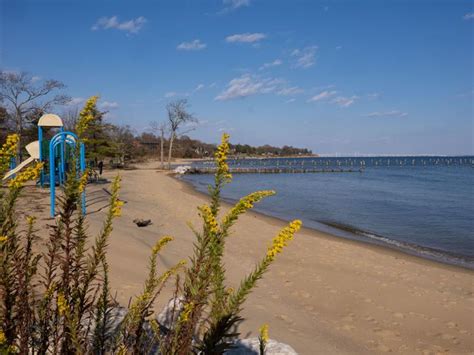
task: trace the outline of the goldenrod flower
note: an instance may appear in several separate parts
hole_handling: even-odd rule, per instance
[[[19,135],[17,134],[10,134],[12,135],[8,135],[4,144],[0,149],[0,171],[6,171],[9,167],[10,162],[11,158],[15,156],[18,146],[19,139]]]
[[[173,240],[173,238],[169,236],[164,236],[156,243],[152,250],[152,253],[156,255],[166,244]]]
[[[204,221],[204,225],[208,228],[209,232],[214,233],[212,234],[217,234],[219,230],[218,223],[215,217],[212,213],[211,209],[208,205],[205,205],[198,207],[199,212],[200,210],[200,214]]]
[[[6,337],[4,332],[0,330],[0,345],[5,343],[6,341]]]
[[[282,229],[279,233],[273,240],[272,245],[268,248],[267,253],[267,258],[269,261],[273,261],[276,255],[279,254],[289,241],[293,239],[295,233],[301,228],[302,222],[299,220],[294,220],[286,227]]]
[[[240,199],[240,200],[230,211],[224,218],[222,223],[225,225],[229,224],[235,221],[239,215],[245,212],[249,209],[253,208],[254,204],[266,197],[274,195],[276,192],[272,190],[261,190],[263,191],[258,191],[250,194]]]
[[[89,172],[87,171],[85,172],[84,172],[79,181],[79,185],[78,189],[81,194],[84,190],[88,182]]]
[[[81,139],[83,135],[87,130],[91,122],[95,119],[97,112],[96,106],[99,96],[91,96],[86,102],[84,106],[79,115],[79,119],[76,125],[76,131],[78,135]]]
[[[57,299],[57,305],[58,311],[60,315],[64,315],[66,313],[68,306],[67,301],[62,293],[59,293]]]
[[[121,216],[122,208],[122,207],[124,204],[124,202],[119,200],[116,200],[112,206],[111,208],[112,212],[112,214],[114,217],[118,217]]]
[[[192,302],[185,304],[183,310],[180,315],[179,320],[180,324],[189,320],[189,316],[194,307],[194,303]]]
[[[269,328],[268,324],[263,324],[259,329],[260,337],[261,341],[266,344],[268,342],[269,338],[269,334],[268,330]]]
[[[8,237],[6,236],[0,236],[0,243],[6,242],[8,239]]]
[[[228,181],[232,180],[232,175],[230,174],[229,167],[227,163],[227,156],[230,150],[229,143],[229,135],[225,133],[222,135],[221,144],[217,148],[215,155],[215,159],[217,167],[216,176],[220,176],[224,179]]]
[[[44,163],[42,162],[37,162],[36,164],[32,166],[17,174],[15,178],[11,179],[8,185],[10,188],[14,189],[18,189],[22,187],[27,181],[32,180],[39,178],[41,170],[43,167]]]

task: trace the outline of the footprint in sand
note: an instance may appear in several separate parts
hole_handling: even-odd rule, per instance
[[[395,313],[393,313],[393,317],[400,319],[404,319],[405,317],[403,313],[397,312]]]
[[[454,322],[447,322],[446,325],[448,328],[452,329],[457,327],[457,324]]]
[[[375,334],[382,337],[383,338],[396,338],[400,337],[400,334],[391,330],[387,329],[375,328],[373,330]]]
[[[347,324],[346,324],[342,326],[341,329],[349,331],[353,331],[351,330],[355,329],[355,326]]]
[[[311,294],[310,293],[305,291],[301,291],[300,293],[303,298],[310,298],[311,296]]]

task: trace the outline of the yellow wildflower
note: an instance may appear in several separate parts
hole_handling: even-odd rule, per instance
[[[12,135],[8,135],[4,144],[0,149],[0,171],[4,171],[8,169],[10,163],[10,159],[15,156],[18,146],[19,139],[19,135],[17,134],[10,134]]]
[[[114,217],[118,217],[121,216],[122,211],[122,207],[124,204],[124,202],[119,200],[116,200],[112,206],[112,214]]]
[[[269,328],[268,324],[263,324],[259,329],[260,337],[261,341],[265,344],[268,342],[269,338],[269,334],[268,330]]]
[[[194,307],[194,303],[192,302],[185,304],[183,310],[180,315],[179,320],[180,323],[186,322],[189,320],[189,316]]]
[[[64,315],[66,313],[68,306],[67,301],[62,293],[59,293],[57,299],[57,307],[60,315]]]
[[[97,113],[97,107],[96,107],[99,96],[91,96],[86,102],[84,106],[79,115],[79,119],[76,125],[76,131],[79,137],[83,138],[82,137],[87,130],[92,121],[96,118]]]
[[[273,261],[276,255],[279,254],[289,241],[293,239],[295,233],[301,228],[302,222],[299,220],[294,220],[286,227],[281,230],[277,236],[273,239],[272,244],[267,251],[267,258],[269,261]]]
[[[263,191],[258,191],[250,194],[240,199],[240,200],[230,211],[223,220],[223,224],[226,225],[232,223],[239,215],[243,213],[247,210],[253,208],[254,204],[266,197],[274,195],[276,192],[272,190],[261,190]]]
[[[6,236],[0,236],[0,243],[6,242],[8,239],[8,237]]]
[[[40,162],[37,162],[36,164],[32,166],[17,174],[16,178],[11,179],[8,186],[13,189],[17,189],[22,187],[27,181],[34,180],[38,178],[43,167],[44,163]]]
[[[88,182],[89,172],[87,171],[85,172],[84,172],[79,181],[79,188],[78,186],[79,192],[83,192]]]
[[[173,240],[173,238],[169,236],[164,236],[156,243],[152,250],[152,253],[156,255],[166,244]]]
[[[6,341],[6,337],[3,331],[1,329],[0,332],[0,345],[5,343]]]
[[[219,230],[218,223],[215,217],[212,213],[211,209],[208,205],[204,205],[197,208],[200,212],[201,217],[203,218],[205,227],[208,228],[209,232],[214,233],[212,234],[217,234]]]
[[[230,174],[229,167],[227,163],[227,156],[229,152],[230,148],[229,143],[229,136],[226,132],[222,135],[221,144],[217,148],[215,154],[216,168],[217,166],[216,176],[222,176],[225,180],[229,181],[232,179],[232,175]]]

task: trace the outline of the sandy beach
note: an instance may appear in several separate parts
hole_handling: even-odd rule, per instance
[[[441,353],[466,354],[474,352],[474,272],[418,258],[380,247],[342,239],[316,231],[303,228],[261,281],[244,306],[244,321],[241,327],[241,337],[255,336],[263,322],[270,325],[270,337],[289,344],[301,354],[360,354],[390,352],[399,353],[437,354]],[[168,267],[190,255],[194,236],[186,223],[200,226],[196,207],[207,202],[207,198],[175,178],[155,169],[159,163],[144,164],[139,170],[120,171],[122,178],[121,198],[126,201],[122,217],[115,222],[108,253],[111,274],[112,288],[117,291],[117,299],[124,305],[141,290],[151,246],[163,235],[172,235],[175,239],[160,256],[161,267]],[[249,272],[264,253],[269,242],[283,225],[282,221],[256,213],[249,213],[238,222],[228,240],[225,257],[229,286],[236,286],[242,277]],[[87,194],[90,231],[97,231],[100,227],[108,197],[105,185],[88,185]],[[25,192],[29,208],[37,215],[41,214],[40,224],[50,223],[48,191],[29,186]],[[132,221],[136,218],[152,219],[153,225],[139,229]],[[159,309],[168,301],[172,290],[171,286],[159,298],[155,308]],[[118,172],[108,171],[104,175],[110,179]]]

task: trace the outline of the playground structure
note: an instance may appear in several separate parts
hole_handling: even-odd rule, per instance
[[[5,180],[12,177],[33,162],[38,161],[44,163],[38,183],[42,188],[49,185],[50,191],[50,213],[51,217],[55,217],[56,201],[56,186],[63,186],[66,180],[67,173],[71,171],[71,163],[77,163],[76,170],[81,176],[85,171],[86,167],[85,160],[85,147],[78,137],[75,133],[64,130],[63,122],[59,116],[52,114],[44,114],[38,122],[38,140],[30,143],[26,147],[29,157],[17,166],[12,168],[2,179]],[[44,128],[58,128],[59,132],[54,135],[49,141],[44,138]],[[85,214],[86,210],[86,198],[84,190],[81,197],[82,201],[82,213]],[[78,159],[73,158],[78,151]]]

